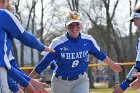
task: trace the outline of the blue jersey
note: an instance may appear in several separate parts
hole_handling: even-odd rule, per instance
[[[136,49],[136,61],[140,61],[140,37],[139,37]]]
[[[81,33],[80,34],[78,38],[71,38],[67,33],[63,35],[54,39],[50,45],[49,47],[52,49],[53,49],[57,52],[51,53],[46,53],[45,57],[44,58],[41,62],[35,69],[36,72],[40,74],[54,59],[55,66],[55,70],[57,75],[65,77],[70,76],[74,76],[84,72],[87,71],[88,67],[88,54],[90,54],[101,60],[103,60],[107,57],[106,56],[103,51],[102,52],[99,46],[98,46],[96,42],[92,37],[92,36]]]
[[[0,25],[0,67],[7,67],[9,70],[11,67],[10,63],[9,63],[11,59],[8,58],[12,58],[8,56],[11,55],[10,52],[12,48],[12,39],[15,38],[19,40],[24,44],[28,46],[42,51],[45,48],[44,45],[43,45],[39,42],[38,41],[34,36],[28,33],[27,33],[18,20],[12,13],[5,9],[0,9],[0,22],[1,20]]]
[[[139,36],[138,42],[136,48],[136,61],[135,68],[136,66],[139,71],[140,69],[140,38]],[[121,89],[125,91],[129,86],[131,83],[130,81],[126,80],[124,80],[120,85]]]

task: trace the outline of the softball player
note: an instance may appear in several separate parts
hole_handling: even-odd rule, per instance
[[[113,93],[123,93],[130,85],[133,89],[137,89],[140,88],[140,81],[139,83],[140,79],[140,74],[136,72],[139,72],[140,70],[140,37],[139,37],[137,45],[137,52],[136,50],[137,53],[136,58],[136,62],[135,66],[132,67],[126,78],[120,85],[116,85],[114,88],[114,89]],[[129,18],[128,17],[128,21],[134,22],[134,25],[137,26],[137,27],[140,32],[140,6],[136,7],[133,11],[133,12]],[[138,78],[139,79],[136,78],[137,76]]]
[[[66,17],[65,25],[66,27],[67,32],[61,36],[54,39],[50,45],[50,48],[56,50],[56,52],[52,53],[46,53],[44,57],[41,61],[35,68],[31,73],[29,76],[33,78],[34,78],[44,70],[47,66],[53,62],[54,65],[52,66],[55,66],[54,70],[55,72],[53,76],[51,81],[52,89],[52,93],[89,93],[89,79],[86,72],[88,68],[88,54],[90,54],[101,60],[110,65],[113,70],[119,72],[121,71],[121,67],[117,64],[115,63],[108,57],[106,55],[100,48],[92,37],[92,36],[84,34],[80,32],[82,26],[82,22],[79,13],[75,11],[71,11]]]
[[[7,81],[7,74],[11,76],[11,78],[19,83],[24,87],[26,87],[26,90],[30,91],[30,93],[35,93],[35,91],[32,85],[12,66],[11,66],[10,62],[12,59],[11,52],[13,52],[12,49],[12,42],[13,38],[15,38],[22,42],[24,44],[30,47],[37,49],[41,51],[45,50],[46,51],[52,51],[53,53],[53,50],[51,50],[47,47],[46,47],[42,44],[32,35],[28,33],[27,33],[18,20],[13,14],[11,11],[12,11],[12,8],[10,4],[10,0],[0,0],[0,33],[0,93],[8,93],[10,92]],[[28,78],[31,80],[29,77]]]

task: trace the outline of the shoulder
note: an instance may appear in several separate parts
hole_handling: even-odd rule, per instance
[[[93,36],[83,33],[81,33],[81,38],[84,39],[89,39],[89,41],[92,37]]]
[[[81,33],[81,38],[84,39],[85,39],[90,42],[98,49],[100,49],[100,47],[98,46],[96,41],[92,36],[87,34]]]
[[[68,39],[65,34],[64,34],[60,36],[55,38],[56,39],[53,39],[51,44],[50,47],[51,45],[53,49],[57,46],[66,42],[67,40],[68,42]]]
[[[92,37],[92,36],[87,34],[81,33],[81,38],[84,39],[91,41],[94,43],[97,41]]]
[[[5,17],[9,16],[10,18],[10,16],[13,17],[14,17],[14,14],[9,11],[5,9],[0,9],[0,15],[4,17]]]
[[[0,19],[8,23],[11,21],[18,22],[18,20],[13,13],[9,11],[6,9],[0,9]]]

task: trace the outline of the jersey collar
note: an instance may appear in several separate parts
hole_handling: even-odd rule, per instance
[[[65,34],[68,39],[72,41],[77,42],[81,39],[81,33],[78,34],[80,35],[76,38],[72,38],[68,33],[68,32]]]

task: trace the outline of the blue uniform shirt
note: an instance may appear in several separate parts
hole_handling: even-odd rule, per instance
[[[140,38],[139,36],[138,42],[136,48],[136,63],[135,65],[139,71],[140,69]],[[125,91],[129,86],[129,85],[132,83],[127,80],[124,80],[120,85],[121,89]]]
[[[17,39],[25,45],[38,50],[43,51],[45,48],[45,46],[38,41],[32,34],[30,34],[26,31],[25,30],[22,26],[19,21],[12,13],[5,9],[0,9],[0,22],[1,20],[0,25],[0,67],[7,67],[8,69],[8,83],[13,84],[15,83],[9,83],[14,81],[13,80],[13,79],[19,83],[24,87],[26,87],[29,83],[30,78],[23,73],[20,73],[22,72],[18,69],[19,68],[15,66],[11,63],[10,65],[10,61],[14,60],[14,56],[12,48],[12,42],[13,38],[15,38]],[[16,87],[12,87],[13,90],[17,91],[19,89]],[[13,85],[9,85],[10,87]],[[10,78],[12,79],[9,79]]]
[[[46,54],[39,64],[37,66],[35,69],[36,72],[40,74],[54,59],[55,61],[55,65],[56,69],[55,70],[57,75],[65,77],[70,76],[74,76],[84,72],[87,71],[88,67],[88,54],[90,54],[101,60],[103,60],[107,57],[106,56],[103,51],[102,52],[99,46],[98,46],[96,42],[92,37],[92,36],[81,33],[80,34],[78,38],[71,38],[67,33],[63,35],[54,39],[50,45],[50,48],[56,50],[56,52],[52,53],[46,53]]]
[[[41,51],[44,50],[45,47],[32,35],[28,33],[27,33],[18,20],[12,13],[5,9],[0,9],[0,22],[1,20],[0,25],[0,67],[7,67],[9,70],[11,67],[10,63],[9,63],[11,59],[9,59],[10,51],[12,48],[12,39],[15,38],[19,40],[24,44],[30,47],[37,49]]]
[[[24,32],[24,28],[22,26],[18,25],[19,23],[16,19],[14,15],[12,13],[5,9],[0,9],[0,21],[1,19],[0,26],[0,66],[2,67],[7,66],[5,67],[11,68],[9,61],[8,56],[10,52],[10,50],[12,46],[12,38],[17,36],[18,35],[23,33]]]

